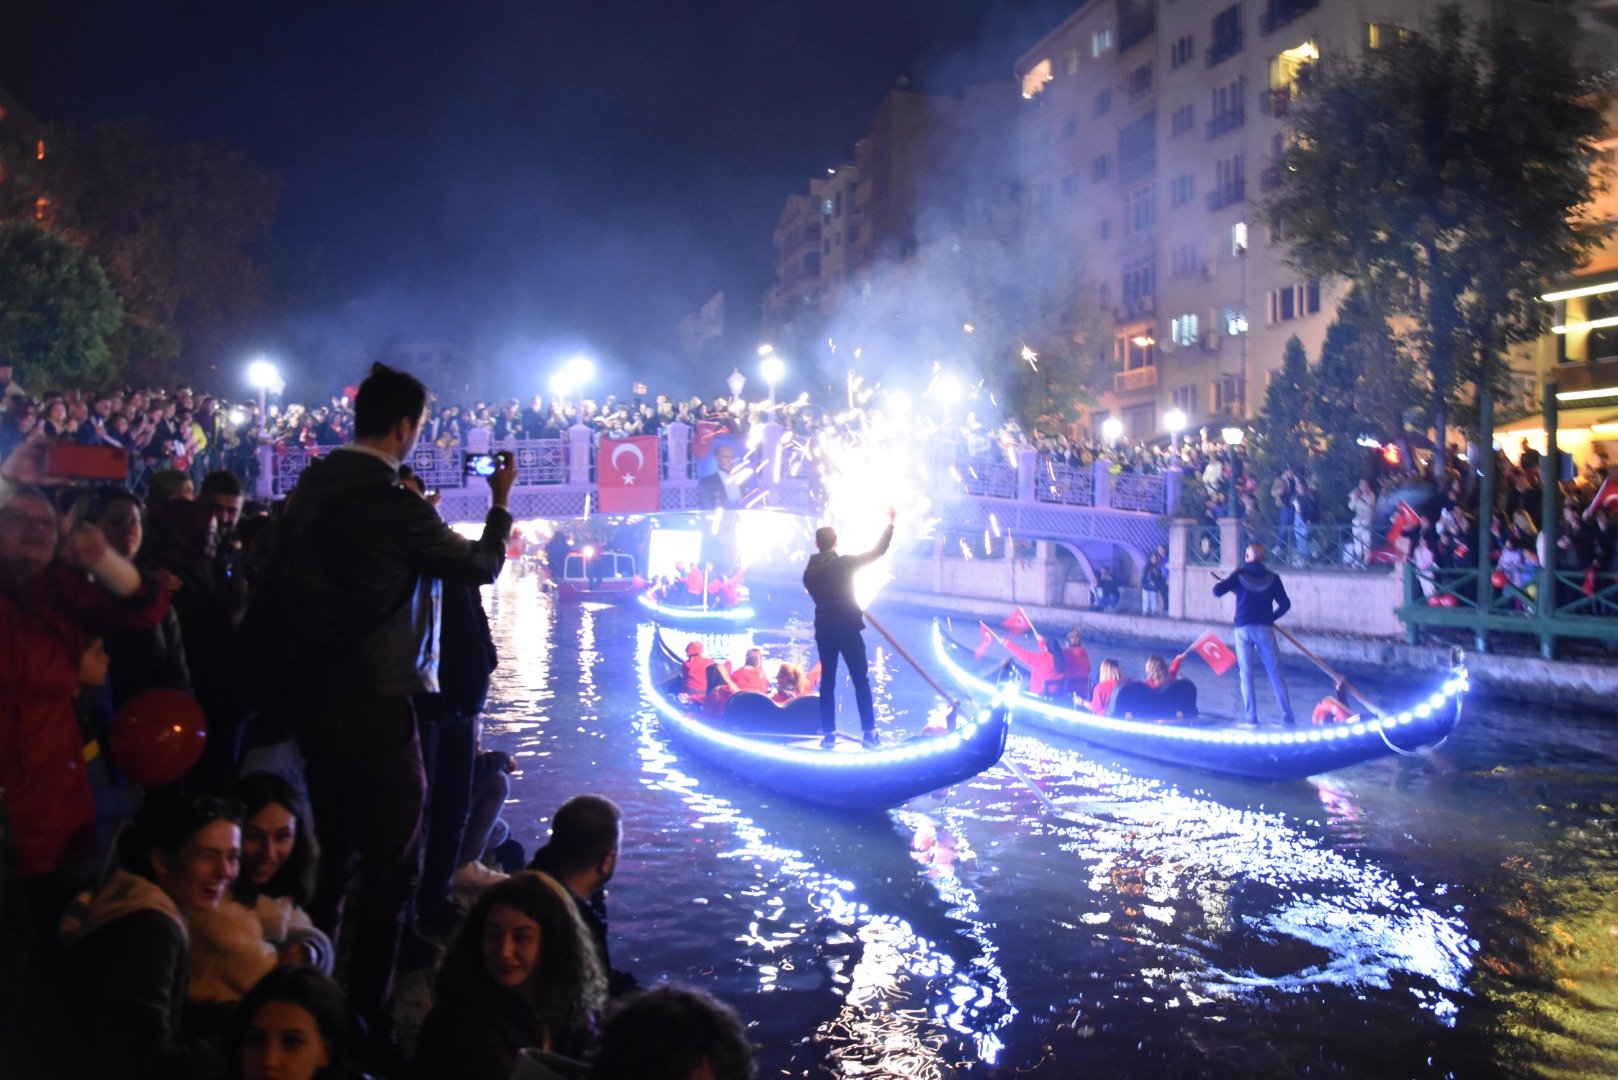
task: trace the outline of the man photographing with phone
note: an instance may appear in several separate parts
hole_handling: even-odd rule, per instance
[[[354,862],[360,868],[348,989],[352,1008],[366,1020],[378,1061],[388,1058],[392,988],[406,909],[419,877],[425,778],[411,695],[438,692],[440,582],[477,586],[493,582],[503,566],[512,519],[505,506],[517,472],[510,454],[496,455],[487,478],[493,501],[477,541],[458,536],[427,502],[399,484],[399,465],[413,450],[425,416],[428,391],[413,376],[377,363],[357,391],[353,442],[316,461],[302,474],[276,532],[273,552],[243,630],[262,669],[257,680],[265,710],[290,722],[308,765],[309,788],[321,851],[319,886],[309,908],[313,920],[337,943]]]

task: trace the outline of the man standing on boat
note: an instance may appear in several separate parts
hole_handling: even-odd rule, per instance
[[[1245,722],[1257,724],[1257,711],[1254,682],[1255,665],[1262,664],[1281,710],[1284,725],[1295,725],[1295,718],[1280,663],[1274,623],[1290,609],[1291,603],[1280,577],[1263,563],[1267,552],[1262,544],[1252,543],[1245,548],[1245,563],[1228,578],[1216,581],[1213,590],[1214,596],[1236,595],[1235,637]]]
[[[815,533],[816,554],[811,557],[801,580],[815,603],[815,639],[824,673],[820,689],[820,705],[824,748],[836,745],[835,700],[839,658],[846,662],[854,691],[862,729],[862,742],[869,748],[879,744],[868,672],[868,658],[861,633],[865,625],[862,611],[853,591],[855,572],[886,553],[893,535],[896,510],[888,508],[888,524],[875,546],[863,555],[847,556],[836,554],[837,534],[830,526],[821,526]]]

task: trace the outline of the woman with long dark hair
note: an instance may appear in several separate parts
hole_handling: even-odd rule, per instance
[[[241,1001],[230,1030],[227,1062],[231,1077],[241,1080],[344,1080],[351,1075],[349,1056],[351,1020],[342,990],[327,976],[308,967],[279,968],[262,978]]]
[[[490,888],[475,905],[444,960],[434,984],[435,1005],[426,1018],[419,1037],[416,1076],[422,1080],[506,1080],[520,1049],[534,1047],[577,1058],[590,1042],[606,999],[606,976],[572,898],[561,885],[544,873],[524,872]]]

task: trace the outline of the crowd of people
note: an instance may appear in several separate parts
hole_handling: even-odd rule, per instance
[[[0,476],[0,851],[5,851],[0,956],[0,1074],[21,1077],[508,1077],[519,1059],[534,1077],[751,1077],[754,1056],[737,1013],[699,990],[666,985],[647,990],[611,965],[605,890],[626,844],[622,811],[602,796],[581,793],[555,811],[548,841],[530,857],[498,816],[509,792],[511,757],[482,743],[480,717],[497,657],[478,589],[502,570],[512,522],[506,507],[516,468],[506,459],[488,480],[493,503],[477,540],[451,531],[401,463],[425,431],[428,392],[410,376],[378,364],[353,396],[342,441],[305,473],[291,498],[271,506],[248,499],[236,471],[161,458],[143,486],[62,484],[46,473],[49,446],[78,435],[68,427],[13,443]],[[435,966],[433,1001],[412,1052],[395,1034],[395,976],[402,966]],[[77,398],[105,431],[116,396]],[[202,713],[203,726],[153,710],[177,697]],[[78,415],[62,394],[45,419]],[[177,393],[159,411],[181,416]]]

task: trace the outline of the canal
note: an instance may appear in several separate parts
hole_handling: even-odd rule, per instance
[[[1474,691],[1456,734],[1428,756],[1379,761],[1308,782],[1272,785],[1225,780],[1014,731],[1006,754],[1044,793],[1042,799],[1006,766],[885,814],[847,816],[805,807],[692,761],[667,739],[637,683],[637,657],[652,633],[633,606],[562,605],[511,572],[485,594],[500,653],[484,739],[520,763],[506,817],[531,854],[559,802],[582,791],[607,795],[625,810],[625,845],[610,893],[614,963],[648,983],[666,978],[708,989],[743,1013],[760,1048],[761,1076],[1047,1077],[1220,1076],[1618,1076],[1618,729],[1613,718],[1490,702]],[[893,731],[917,731],[935,700],[923,682],[869,631],[879,715]],[[807,634],[806,604],[786,596],[761,635],[771,659],[789,658]],[[877,604],[884,623],[925,658],[926,618]],[[1233,712],[1237,680],[1190,669],[1207,708]],[[1330,688],[1323,677],[1295,668],[1289,678],[1301,714]],[[1390,702],[1413,696],[1399,680],[1363,679],[1364,689]],[[1090,647],[1139,673],[1145,650]],[[740,658],[745,639],[709,647]]]

